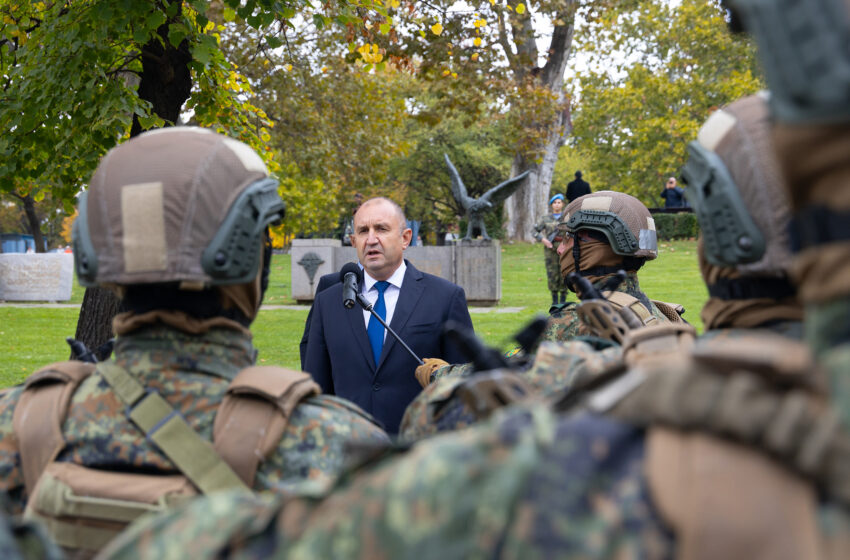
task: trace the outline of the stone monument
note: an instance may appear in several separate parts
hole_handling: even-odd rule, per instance
[[[68,301],[71,297],[73,278],[73,255],[69,253],[45,253],[39,254],[5,253],[0,255],[0,300],[11,301]]]

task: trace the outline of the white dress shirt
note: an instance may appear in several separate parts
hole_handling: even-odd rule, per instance
[[[400,291],[406,270],[406,264],[403,260],[391,277],[387,279],[390,285],[386,289],[384,293],[384,297],[386,308],[386,315],[385,320],[388,325],[391,323],[398,300]],[[378,297],[378,291],[373,286],[377,282],[364,268],[364,280],[361,293],[373,306],[376,302]],[[368,310],[363,310],[364,322],[368,330],[368,324],[372,314]],[[384,336],[386,341],[386,329],[384,329]]]

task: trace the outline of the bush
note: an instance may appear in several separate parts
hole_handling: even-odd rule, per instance
[[[658,238],[662,240],[697,238],[699,232],[699,225],[695,214],[690,212],[682,212],[678,213],[659,213],[653,214]]]

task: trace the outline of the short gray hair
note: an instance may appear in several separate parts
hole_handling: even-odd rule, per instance
[[[369,204],[381,201],[389,204],[394,209],[394,213],[398,216],[401,224],[400,233],[403,233],[406,228],[407,230],[407,222],[405,214],[400,205],[388,198],[384,197],[373,197],[363,202],[358,208],[359,209]]]

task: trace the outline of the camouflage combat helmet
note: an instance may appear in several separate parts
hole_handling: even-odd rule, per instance
[[[741,275],[777,275],[787,272],[791,259],[789,233],[790,212],[782,175],[771,141],[767,94],[761,93],[737,101],[713,113],[700,130],[697,140],[689,144],[689,159],[682,171],[685,193],[699,220],[706,261],[715,266],[736,268]]]
[[[187,287],[222,286],[252,282],[260,271],[265,227],[283,218],[284,206],[277,192],[277,182],[270,178],[262,159],[246,144],[202,128],[192,127],[173,127],[144,133],[111,150],[101,161],[78,205],[79,215],[73,226],[75,268],[82,286],[175,283]]]
[[[643,258],[650,260],[657,258],[657,240],[654,220],[646,207],[636,198],[627,194],[613,191],[599,191],[581,197],[570,203],[564,211],[563,229],[573,234],[580,230],[589,230],[598,232],[605,236],[614,252],[619,255]]]

